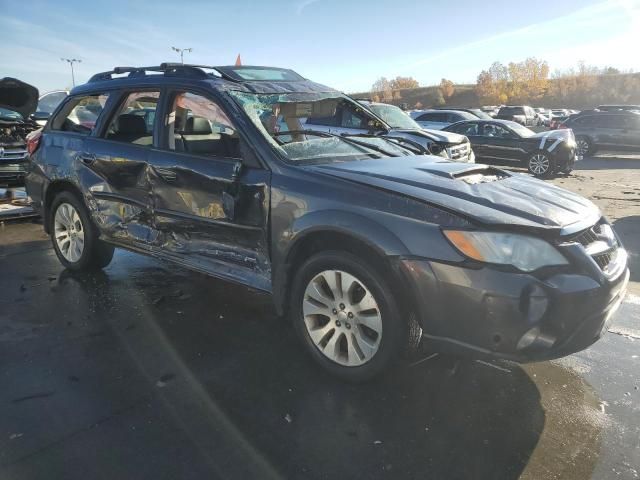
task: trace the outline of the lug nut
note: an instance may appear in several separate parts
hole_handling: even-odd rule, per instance
[[[348,314],[348,318],[353,318],[354,316],[352,312],[349,312]]]
[[[345,305],[341,303],[340,305],[340,309],[343,310],[345,309]]]
[[[334,315],[337,314],[337,310],[334,308],[332,311]]]
[[[347,329],[350,329],[351,327],[352,326],[348,323],[345,324],[345,325]]]
[[[341,323],[338,319],[335,323],[337,327],[340,327],[341,325]]]

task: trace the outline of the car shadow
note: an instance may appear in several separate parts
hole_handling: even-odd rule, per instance
[[[630,281],[640,281],[640,256],[638,252],[640,252],[640,215],[633,215],[617,219],[613,223],[614,229],[620,238],[629,255]]]
[[[207,449],[213,435],[234,448],[236,461],[227,467],[233,471],[239,467],[267,469],[280,478],[414,478],[470,478],[517,479],[522,474],[545,426],[545,417],[536,385],[522,368],[510,364],[508,368],[438,356],[396,370],[369,383],[353,385],[336,380],[316,366],[305,353],[287,322],[273,314],[267,296],[190,273],[178,274],[151,268],[124,276],[105,273],[84,277],[67,273],[60,278],[61,284],[77,282],[100,311],[120,310],[127,291],[147,299],[135,309],[143,314],[136,319],[135,335],[119,333],[119,340],[128,344],[126,350],[133,353],[132,367],[144,370],[147,377],[176,379],[161,391],[182,426],[192,425],[194,414],[211,429],[193,427],[190,436],[200,451]],[[227,464],[229,452],[211,450],[209,461],[215,465]],[[108,321],[116,331],[123,330],[118,319],[107,314]],[[201,405],[193,411],[187,406],[197,404],[200,397]]]

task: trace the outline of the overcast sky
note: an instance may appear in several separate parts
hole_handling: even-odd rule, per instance
[[[413,76],[423,85],[436,84],[443,76],[458,82],[475,82],[478,72],[495,61],[520,61],[531,55],[548,60],[552,70],[575,66],[580,59],[595,65],[640,70],[640,0],[527,0],[457,0],[411,0],[321,0],[153,1],[30,1],[0,0],[0,76],[13,76],[33,84],[43,91],[71,86],[69,65],[59,59],[65,57],[82,59],[76,71],[77,83],[83,83],[91,74],[120,65],[152,65],[180,59],[170,46],[193,47],[184,61],[212,65],[231,64],[240,52],[244,64],[281,66],[294,69],[306,77],[348,92],[368,90],[378,76]]]

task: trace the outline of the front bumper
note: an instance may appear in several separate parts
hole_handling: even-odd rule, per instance
[[[619,275],[612,279],[595,279],[585,274],[558,273],[542,280],[530,274],[508,272],[491,268],[470,268],[420,259],[403,259],[399,261],[400,269],[407,281],[415,310],[423,329],[424,338],[435,351],[483,357],[500,358],[521,362],[536,361],[562,357],[587,348],[605,333],[625,293],[629,275],[625,257]]]

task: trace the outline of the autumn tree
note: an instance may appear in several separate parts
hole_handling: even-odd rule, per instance
[[[442,79],[439,87],[444,99],[448,99],[452,97],[455,92],[455,87],[454,83],[450,80],[443,78]]]
[[[388,101],[392,100],[393,96],[393,92],[392,83],[385,77],[381,77],[377,80],[376,80],[372,86],[371,91],[372,96],[375,95],[379,97],[383,101]]]
[[[502,103],[513,102],[528,103],[544,96],[549,86],[549,67],[547,62],[532,57],[520,62],[512,62],[507,66],[495,61],[488,70],[483,70],[478,77],[476,85],[476,93],[483,103]]]
[[[390,81],[392,90],[396,90],[403,89],[418,88],[419,86],[418,81],[411,77],[406,77],[398,76]]]

